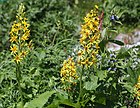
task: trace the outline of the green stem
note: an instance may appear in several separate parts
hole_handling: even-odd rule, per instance
[[[78,104],[80,101],[80,100],[82,93],[82,80],[83,72],[83,68],[82,66],[82,71],[80,75],[80,85],[79,86],[80,88],[78,100]]]
[[[24,103],[23,102],[23,95],[20,83],[21,73],[20,68],[20,64],[16,63],[16,76],[18,85],[19,91],[21,98],[21,108],[23,108]]]

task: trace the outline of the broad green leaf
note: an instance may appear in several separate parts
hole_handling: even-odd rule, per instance
[[[97,76],[98,76],[100,80],[102,80],[107,77],[106,72],[107,71],[99,71],[97,72]]]
[[[76,107],[76,103],[72,103],[71,100],[65,99],[63,100],[61,100],[60,103],[68,106],[75,107]]]
[[[51,95],[55,93],[55,91],[45,91],[47,92],[43,93],[36,98],[25,104],[24,108],[42,108],[44,105],[48,100]]]
[[[96,88],[100,85],[97,84],[98,80],[98,77],[93,75],[91,75],[90,80],[92,80],[84,83],[84,88],[87,90],[96,90]]]
[[[92,82],[97,83],[98,79],[98,77],[94,75],[91,75],[90,78]]]
[[[88,82],[90,81],[84,83],[84,88],[87,90],[96,90],[96,89],[99,85],[98,86],[97,82]]]
[[[22,102],[19,102],[16,107],[18,108],[22,108],[23,106],[22,107]]]
[[[46,107],[49,108],[58,108],[60,103],[60,100],[56,100],[56,98],[51,104]]]
[[[65,105],[75,108],[79,108],[79,104],[77,103],[72,103],[71,100],[66,99],[56,100],[56,99],[52,102],[54,103],[52,103],[46,107],[49,108],[58,108],[61,103],[61,105]]]
[[[116,90],[116,83],[113,83],[113,86]]]

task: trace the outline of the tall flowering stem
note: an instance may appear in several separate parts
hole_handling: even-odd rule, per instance
[[[10,48],[12,56],[13,56],[13,61],[15,62],[16,66],[16,76],[18,84],[19,90],[21,96],[22,108],[24,104],[23,101],[23,95],[20,83],[21,83],[21,71],[20,69],[22,60],[24,59],[32,47],[32,41],[29,41],[30,32],[29,28],[28,30],[29,24],[27,22],[27,18],[25,18],[25,14],[24,10],[25,8],[23,4],[21,4],[18,9],[16,19],[13,24],[11,28],[11,30],[9,34],[10,34],[10,40],[11,44]],[[30,42],[27,42],[28,41]]]
[[[80,31],[81,35],[80,42],[81,48],[78,52],[77,54],[78,56],[76,60],[76,64],[78,64],[78,67],[81,69],[79,81],[79,94],[77,102],[77,105],[81,106],[80,105],[80,100],[82,96],[83,87],[82,82],[82,78],[85,70],[89,68],[95,64],[96,64],[97,59],[96,56],[98,54],[99,50],[100,36],[100,32],[99,27],[100,23],[98,15],[98,7],[99,6],[95,5],[95,9],[90,11],[90,13],[88,13],[84,19],[84,23],[85,22],[82,26],[81,33]],[[76,68],[75,64],[73,60],[73,58],[69,58],[69,59],[64,61],[63,66],[61,70],[60,74],[62,78],[61,79],[64,84],[69,83],[71,83],[77,79]]]
[[[21,82],[20,78],[21,80],[21,75],[20,64],[17,64],[16,62],[16,76],[18,85],[19,91],[21,98],[21,107],[23,108],[24,104],[23,98],[23,94],[21,86]]]
[[[93,65],[96,64],[97,59],[96,56],[98,54],[99,50],[100,36],[100,32],[99,27],[100,23],[98,15],[98,7],[96,4],[94,10],[91,10],[90,13],[88,13],[84,19],[84,23],[85,22],[82,26],[81,33],[80,43],[82,48],[78,51],[78,55],[77,62],[82,69],[82,72],[80,74],[80,89],[79,94],[78,101],[79,103],[82,93],[82,78],[84,71],[84,69],[88,69],[89,68]]]
[[[96,63],[96,55],[97,55],[99,50],[100,36],[99,23],[100,25],[98,15],[98,7],[99,6],[95,5],[95,9],[90,11],[90,13],[88,13],[84,19],[84,23],[85,22],[82,26],[81,33],[80,43],[82,48],[83,49],[79,50],[78,54],[78,58],[77,60],[78,64],[86,68],[88,68],[92,66],[92,65]]]

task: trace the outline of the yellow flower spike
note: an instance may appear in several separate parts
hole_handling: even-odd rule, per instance
[[[62,69],[61,67],[60,76],[61,76],[63,80],[62,81],[64,82],[73,83],[73,81],[75,78],[77,76],[75,63],[74,64],[73,58],[69,57],[71,58],[68,58],[68,60],[64,60],[63,65]]]
[[[98,7],[99,6],[95,5],[95,9],[90,11],[86,16],[85,18],[84,16],[84,22],[85,22],[82,26],[81,32],[80,32],[81,34],[80,43],[82,47],[82,48],[85,52],[85,53],[81,55],[79,51],[78,54],[79,55],[81,56],[78,56],[77,61],[77,63],[84,66],[84,64],[86,68],[88,63],[89,67],[93,65],[94,64],[95,64],[96,59],[96,55],[98,54],[100,39],[100,32],[98,27],[99,27],[98,9]],[[97,52],[93,54],[93,50],[94,51],[97,50]]]
[[[25,18],[25,14],[24,10],[25,8],[23,4],[22,3],[19,7],[18,11],[16,12],[18,12],[16,18],[16,19],[12,25],[11,30],[9,34],[10,34],[10,39],[11,45],[10,49],[13,54],[14,59],[18,64],[22,59],[23,58],[24,58],[32,47],[33,45],[32,46],[32,41],[29,41],[29,43],[26,41],[29,40],[30,32],[29,28],[28,30],[29,24],[25,21],[27,21],[27,18]]]

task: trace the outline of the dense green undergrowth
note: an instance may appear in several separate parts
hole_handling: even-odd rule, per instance
[[[70,0],[5,0],[0,3],[0,52],[0,108],[22,108],[21,99],[22,97],[23,99],[24,108],[65,108],[70,107],[81,108],[79,107],[86,108],[90,107],[93,108],[131,108],[138,107],[138,102],[140,101],[134,90],[134,86],[138,83],[138,79],[140,74],[140,46],[134,47],[129,49],[125,47],[118,51],[108,51],[105,47],[108,42],[112,42],[124,46],[123,42],[113,40],[113,37],[117,34],[119,29],[124,25],[131,25],[135,27],[139,25],[139,7],[138,0],[134,3],[130,0],[127,4],[125,0],[118,2],[114,0],[100,1],[96,1],[90,0],[90,2],[79,0],[76,4]],[[99,4],[100,25],[102,20],[100,43],[99,44],[100,49],[96,56],[97,60],[95,65],[93,65],[89,68],[78,67],[76,62],[78,50],[82,49],[79,41],[81,37],[81,24],[83,24],[83,17],[94,7],[93,4]],[[30,38],[33,43],[33,47],[25,59],[21,62],[20,67],[21,72],[20,81],[21,89],[23,97],[21,95],[16,74],[17,70],[16,65],[13,61],[10,50],[10,38],[9,33],[13,23],[16,19],[16,14],[20,3],[24,3],[26,15],[25,15],[28,20],[30,32]],[[72,56],[76,66],[77,66],[76,71],[78,75],[78,78],[75,85],[70,84],[64,85],[61,80],[62,76],[60,73],[64,60],[68,60]],[[117,19],[110,19],[112,15],[119,18]],[[67,90],[62,87],[71,87]],[[101,19],[101,14],[105,15]]]

